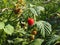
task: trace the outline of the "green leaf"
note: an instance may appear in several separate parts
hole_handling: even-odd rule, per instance
[[[9,24],[5,26],[4,30],[7,34],[11,35],[14,31],[14,27],[11,25]]]
[[[31,12],[35,15],[38,15],[35,9],[34,8],[30,8]]]
[[[29,45],[41,45],[42,44],[44,40],[42,39],[36,39]]]
[[[27,45],[29,43],[25,41],[21,43],[23,44],[21,45]]]
[[[26,30],[25,32],[23,28],[21,28],[18,30],[15,31],[18,32],[22,34],[26,34]]]
[[[4,22],[0,22],[0,29],[4,29],[4,25],[5,26]]]
[[[21,38],[15,38],[14,41],[15,44],[19,43],[24,40]]]
[[[56,35],[51,36],[48,40],[47,38],[47,41],[45,45],[49,45],[53,44],[54,45],[55,42],[60,39],[60,36]]]
[[[3,0],[3,1],[6,5],[7,1],[7,0]]]
[[[38,14],[42,13],[40,12],[45,10],[44,7],[40,6],[39,6],[36,7],[36,11]]]
[[[13,40],[8,40],[7,39],[8,43],[13,43]]]
[[[44,11],[45,10],[44,7],[40,6],[36,6],[38,7],[30,8],[30,11],[35,15],[37,15],[41,13],[41,11]]]
[[[40,33],[44,38],[47,34],[48,36],[51,32],[52,31],[51,26],[48,22],[43,21],[39,21],[37,22],[36,23],[37,27],[40,31]]]
[[[59,12],[60,12],[60,8],[56,11]]]

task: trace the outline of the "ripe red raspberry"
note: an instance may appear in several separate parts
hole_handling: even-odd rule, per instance
[[[33,24],[34,26],[34,19],[32,18],[28,18],[28,25],[32,26]]]

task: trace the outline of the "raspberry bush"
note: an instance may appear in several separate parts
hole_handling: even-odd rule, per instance
[[[0,0],[0,45],[60,45],[60,0]]]

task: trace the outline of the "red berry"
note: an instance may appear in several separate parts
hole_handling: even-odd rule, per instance
[[[34,19],[32,18],[28,18],[28,25],[32,26],[34,23]]]

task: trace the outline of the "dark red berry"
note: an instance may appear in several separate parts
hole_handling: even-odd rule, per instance
[[[14,10],[15,14],[18,14],[20,11],[19,7],[18,9],[16,9]]]

